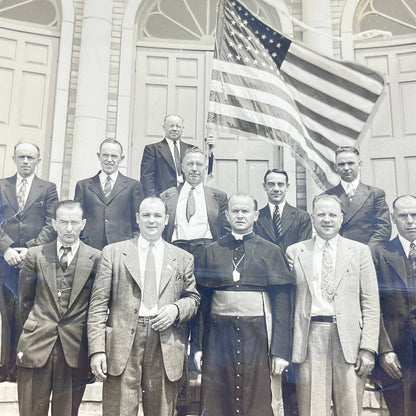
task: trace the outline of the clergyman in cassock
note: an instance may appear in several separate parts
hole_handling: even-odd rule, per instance
[[[272,416],[270,378],[271,374],[281,374],[287,365],[290,358],[290,292],[292,288],[292,278],[283,254],[280,248],[253,233],[253,225],[258,215],[256,200],[247,195],[238,194],[231,197],[228,202],[227,217],[232,229],[231,233],[227,234],[208,247],[197,263],[197,278],[198,286],[201,291],[201,307],[199,323],[204,329],[197,328],[196,335],[193,339],[200,351],[194,353],[197,368],[202,360],[202,377],[200,411],[204,416],[226,416],[238,414],[249,416]],[[202,339],[198,339],[198,334],[203,334]]]

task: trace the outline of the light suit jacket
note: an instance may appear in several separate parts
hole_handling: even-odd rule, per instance
[[[366,349],[377,353],[378,346],[380,311],[378,293],[377,279],[370,251],[368,247],[360,243],[339,236],[335,272],[335,288],[334,305],[338,332],[343,352],[346,362],[353,364],[356,360],[359,349]],[[296,281],[296,296],[292,361],[296,363],[302,363],[306,359],[311,313],[312,299],[311,292],[313,273],[314,238],[290,246],[287,250],[287,256]]]
[[[80,242],[76,260],[75,270],[68,308],[66,312],[61,315],[58,305],[59,300],[57,288],[56,273],[57,253],[56,240],[43,246],[30,248],[19,276],[19,313],[23,329],[17,348],[17,365],[24,367],[37,368],[44,366],[59,336],[67,363],[72,368],[88,367],[87,340],[86,321],[90,295],[97,269],[100,253],[99,251]]]
[[[115,376],[120,375],[124,370],[131,352],[135,335],[141,300],[141,282],[137,239],[133,239],[106,246],[103,250],[100,268],[93,289],[90,304],[88,319],[88,335],[89,355],[99,352],[105,352],[107,357],[108,374]],[[160,332],[160,339],[164,365],[167,377],[172,381],[178,380],[182,375],[186,341],[188,332],[185,323],[196,314],[200,298],[196,288],[195,278],[193,274],[193,257],[187,252],[165,242],[165,248],[159,292],[159,307],[175,303],[179,309],[179,322]]]

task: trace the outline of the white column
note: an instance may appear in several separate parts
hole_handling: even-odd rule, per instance
[[[70,197],[73,196],[75,185],[78,180],[92,175],[98,171],[99,165],[96,155],[100,142],[105,138],[106,126],[111,44],[112,12],[113,0],[85,0],[80,51],[80,57],[78,77],[78,85],[74,132],[74,138],[71,171],[70,190]]]
[[[317,30],[318,31],[305,30],[303,37],[304,44],[309,48],[317,52],[327,56],[332,56],[333,47],[332,42],[331,14],[330,9],[330,0],[302,0],[302,19],[305,24]],[[312,203],[313,197],[323,192],[318,187],[308,171],[306,171],[307,200],[308,204],[308,211],[312,212]]]

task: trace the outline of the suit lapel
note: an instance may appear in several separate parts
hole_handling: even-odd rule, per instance
[[[282,240],[284,236],[294,223],[295,210],[292,206],[287,203],[286,203],[283,209],[282,215],[281,218],[281,234],[279,240]]]
[[[217,216],[218,210],[219,205],[217,195],[212,189],[204,186],[204,191],[208,222],[212,236],[216,239],[218,239],[219,235],[214,236],[217,232],[217,226],[218,228],[217,220],[218,220]]]
[[[102,188],[99,177],[99,174],[98,174],[91,178],[91,179],[89,183],[89,189],[98,196],[99,199],[105,204],[107,202],[103,191]]]
[[[142,289],[139,260],[137,241],[137,238],[129,240],[129,241],[125,248],[123,252],[124,264],[138,286]]]
[[[394,270],[399,277],[407,287],[407,270],[405,262],[406,255],[404,251],[400,241],[398,237],[387,243],[385,246],[386,249],[383,252],[383,256],[385,260]]]
[[[23,216],[30,206],[31,207],[38,197],[43,191],[44,184],[40,179],[35,176],[34,176],[25,205],[22,211]]]
[[[336,290],[341,280],[345,273],[347,267],[350,262],[353,255],[353,251],[351,246],[349,245],[348,240],[343,238],[340,235],[338,238],[337,252],[335,265],[334,282],[334,289]]]
[[[273,224],[270,212],[269,206],[267,205],[259,211],[259,217],[257,221],[257,227],[262,229],[264,231],[265,235],[267,235],[269,240],[272,241],[276,242],[276,238]]]
[[[88,253],[86,245],[80,241],[76,263],[75,271],[74,276],[68,308],[68,312],[69,311],[73,303],[80,293],[90,275],[92,268],[94,264],[92,257]]]
[[[6,184],[4,193],[9,203],[14,209],[17,213],[18,209],[18,206],[16,190],[17,175],[15,175],[9,178],[8,177]]]
[[[310,293],[312,293],[313,266],[314,248],[315,240],[311,239],[303,242],[299,256],[299,262],[302,268],[305,279],[308,284]]]
[[[57,248],[56,239],[50,243],[43,246],[42,250],[45,260],[40,263],[40,267],[42,271],[45,280],[48,286],[53,298],[55,302],[55,306],[57,306],[58,300],[56,269],[58,261]]]
[[[166,287],[172,276],[174,271],[177,269],[177,261],[174,248],[164,242],[164,257],[163,261],[160,281],[159,290],[159,298]]]
[[[357,187],[356,191],[354,194],[344,215],[344,223],[348,222],[361,208],[370,195],[366,188],[366,186],[360,182]],[[347,196],[345,197],[349,200]]]
[[[172,170],[176,172],[176,169],[174,161],[166,138],[163,141],[158,144],[158,147],[160,155],[165,159],[171,168]]]

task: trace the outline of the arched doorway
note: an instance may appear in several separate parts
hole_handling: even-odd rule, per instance
[[[364,162],[362,170],[363,181],[374,184],[385,189],[390,204],[397,195],[408,193],[416,194],[416,120],[414,116],[416,109],[416,11],[414,2],[409,1],[393,2],[386,0],[375,2],[367,0],[350,0],[345,6],[342,24],[342,35],[359,33],[367,30],[378,29],[390,31],[392,36],[386,39],[377,38],[346,43],[343,46],[343,56],[352,56],[357,62],[365,64],[383,74],[386,82],[386,93],[373,119],[366,138],[362,141],[360,148]]]
[[[7,176],[13,173],[15,168],[11,159],[14,145],[18,140],[27,140],[35,143],[40,147],[43,161],[39,169],[38,175],[47,177],[49,172],[54,103],[59,45],[59,38],[61,29],[62,11],[61,6],[56,0],[20,1],[9,1],[0,2],[0,83],[1,87],[0,104],[0,176]]]
[[[205,148],[207,109],[216,20],[216,0],[175,0],[141,1],[138,5],[136,0],[137,10],[135,30],[135,41],[136,51],[131,102],[131,109],[129,169],[131,176],[138,177],[143,149],[146,144],[160,140],[163,133],[161,125],[166,113],[179,113],[185,118],[184,141]],[[215,149],[215,174],[209,183],[224,190],[229,194],[238,191],[249,192],[263,203],[264,197],[261,185],[263,174],[270,167],[281,164],[282,155],[277,147],[259,140],[251,140],[230,135],[217,137]],[[292,27],[291,22],[279,16],[276,9],[260,0],[247,0],[242,2],[264,21],[277,28],[291,34]],[[120,86],[119,105],[129,101],[122,93],[128,90]],[[284,2],[279,2],[279,7],[284,7]],[[126,38],[132,34],[126,30]],[[122,50],[122,66],[125,61]],[[120,73],[125,74],[121,67]]]

